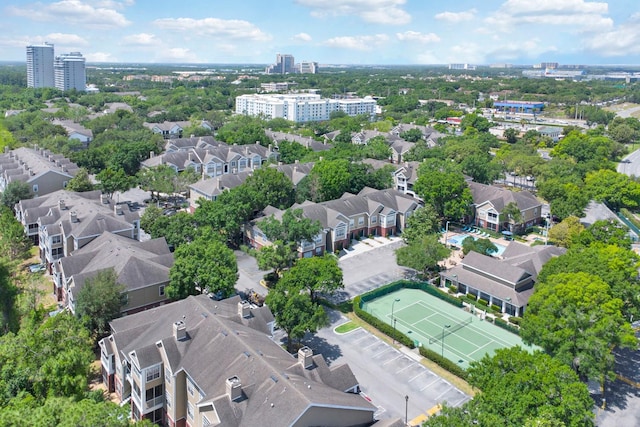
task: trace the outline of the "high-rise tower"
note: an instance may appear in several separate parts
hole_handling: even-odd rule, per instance
[[[26,47],[27,63],[27,85],[32,88],[51,87],[55,87],[54,70],[54,48],[53,44],[45,43],[41,45],[30,45]]]
[[[65,91],[75,89],[78,91],[86,91],[86,85],[85,59],[80,52],[70,52],[72,53],[60,55],[56,57],[54,62],[55,86],[57,89]]]

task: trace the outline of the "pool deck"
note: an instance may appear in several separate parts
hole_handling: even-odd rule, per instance
[[[451,248],[452,252],[448,258],[438,263],[441,268],[447,269],[458,265],[464,257],[464,255],[461,248],[458,248],[449,244],[445,240],[445,234],[447,241],[454,237],[465,235],[478,238],[482,238],[482,236],[466,231],[455,229],[449,229],[447,233],[443,233],[440,238],[440,242]],[[486,237],[495,244],[506,246],[510,243],[502,238]],[[501,259],[502,257],[496,254],[496,258]],[[533,239],[529,242],[532,243]]]

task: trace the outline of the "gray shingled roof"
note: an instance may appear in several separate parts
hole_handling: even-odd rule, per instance
[[[165,351],[172,373],[183,370],[193,379],[203,396],[200,405],[210,402],[214,404],[224,426],[290,425],[311,406],[336,406],[373,413],[375,407],[358,395],[344,393],[320,381],[316,376],[328,378],[338,375],[347,378],[348,371],[343,368],[328,371],[315,359],[321,369],[302,369],[298,361],[282,349],[265,334],[253,328],[252,321],[257,318],[243,319],[238,314],[237,307],[239,296],[221,301],[213,301],[204,294],[112,321],[111,325],[115,342],[121,354],[127,355],[134,350],[139,363],[149,363],[155,359],[147,353],[149,347],[161,342],[160,351]],[[240,380],[245,398],[232,403],[226,394],[225,380],[236,375]],[[172,337],[172,324],[179,319],[185,323],[189,339],[177,341]],[[267,306],[250,311],[268,311]]]
[[[479,205],[486,202],[490,202],[498,212],[501,212],[508,203],[515,203],[521,211],[533,208],[537,206],[541,206],[541,202],[529,191],[521,191],[515,192],[504,188],[487,185],[471,181],[468,184],[472,194],[474,204]]]

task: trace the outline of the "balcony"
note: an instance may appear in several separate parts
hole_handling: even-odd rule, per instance
[[[153,399],[149,400],[145,402],[145,411],[155,408],[156,406],[160,406],[164,404],[164,396],[160,396]]]

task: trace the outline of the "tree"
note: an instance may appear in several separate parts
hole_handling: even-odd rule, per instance
[[[281,220],[272,215],[258,222],[257,226],[261,229],[272,244],[272,245],[261,247],[256,256],[260,268],[264,270],[273,269],[278,278],[283,269],[290,267],[298,256],[298,247],[301,243],[306,241],[311,242],[322,229],[320,223],[304,217],[302,209],[287,209],[283,214]]]
[[[11,210],[4,206],[0,206],[0,245],[4,250],[4,255],[11,261],[27,257],[32,246],[32,242],[26,237],[23,226],[16,218]]]
[[[7,185],[2,193],[1,198],[2,205],[3,205],[13,210],[15,205],[21,200],[29,199],[33,197],[33,194],[30,187],[27,183],[20,181],[12,181]]]
[[[203,198],[197,199],[198,207],[194,214],[194,218],[199,227],[209,227],[221,236],[226,241],[231,244],[237,244],[241,236],[241,228],[244,223],[251,219],[253,212],[252,206],[255,202],[250,200],[248,192],[244,191],[246,187],[240,186],[228,191],[222,192],[215,201],[207,200]]]
[[[502,210],[500,219],[502,223],[506,223],[510,231],[514,231],[514,226],[518,225],[522,220],[522,214],[519,208],[515,202],[509,202]]]
[[[518,136],[518,132],[513,128],[509,128],[505,130],[503,135],[506,139],[507,143],[511,144],[515,144],[517,142]]]
[[[418,178],[414,186],[415,192],[424,200],[425,204],[432,205],[440,217],[444,219],[458,220],[464,216],[472,202],[472,195],[463,175],[448,164],[440,161],[425,161],[420,166],[418,172]]]
[[[593,426],[593,402],[586,387],[572,370],[554,358],[540,352],[531,354],[519,347],[497,350],[493,356],[486,356],[478,362],[473,362],[469,369],[469,383],[481,390],[472,400],[457,408],[446,406],[440,414],[429,419],[423,426],[430,427],[452,427],[472,425],[487,426],[501,425],[506,427],[535,426],[560,427],[565,426]]]
[[[0,260],[0,336],[11,331],[17,330],[19,317],[16,308],[16,298],[18,295],[18,289],[11,277],[11,273],[4,260]],[[2,368],[0,366],[0,373]],[[0,394],[0,399],[2,398]]]
[[[317,256],[308,258],[300,258],[290,270],[286,272],[288,286],[307,290],[313,303],[317,302],[319,294],[330,296],[339,290],[345,288],[342,279],[343,275],[336,258],[331,255],[325,255],[321,257]]]
[[[95,276],[86,279],[84,284],[76,296],[75,309],[76,315],[94,335],[98,338],[105,336],[110,332],[109,323],[112,320],[121,316],[121,309],[126,304],[125,295],[125,287],[121,284],[117,283],[117,275],[113,269],[99,271]]]
[[[610,170],[602,169],[594,172],[587,173],[585,180],[585,188],[592,198],[598,201],[605,202],[609,206],[616,211],[623,207],[630,208],[635,208],[640,206],[640,183],[636,182],[626,175]]]
[[[310,294],[302,289],[290,270],[284,273],[283,277],[277,283],[275,288],[270,291],[266,297],[265,302],[274,315],[277,325],[284,330],[288,337],[287,344],[287,350],[291,353],[294,349],[294,341],[302,339],[307,332],[314,333],[319,328],[328,324],[328,317],[322,306],[312,301]]]
[[[179,246],[176,250],[174,255],[175,261],[170,270],[170,283],[165,289],[167,296],[171,299],[176,300],[200,293],[196,288],[200,288],[201,292],[213,293],[222,298],[230,297],[234,292],[234,287],[238,277],[237,261],[234,252],[230,249],[216,236],[209,232],[189,243]]]
[[[640,256],[630,249],[616,245],[597,242],[588,246],[574,245],[563,255],[550,259],[544,266],[538,276],[538,281],[544,281],[551,276],[561,273],[574,273],[581,272],[600,277],[603,281],[609,285],[612,296],[623,301],[622,311],[625,318],[640,318],[640,298],[638,298],[638,288],[639,284],[638,271],[640,267]]]
[[[597,242],[607,245],[615,245],[627,249],[631,249],[631,239],[627,227],[615,219],[610,219],[606,220],[597,220],[578,235],[577,239],[575,239],[575,243],[585,246],[589,246]]]
[[[465,238],[462,245],[463,254],[467,255],[470,251],[474,251],[484,255],[490,256],[498,251],[498,249],[494,243],[489,239],[485,238],[475,239],[470,236]]]
[[[69,191],[84,192],[93,190],[94,186],[89,176],[88,171],[84,168],[80,168],[76,173],[76,174],[68,183],[66,189]]]
[[[87,329],[70,313],[62,312],[40,323],[38,318],[30,318],[25,321],[17,334],[9,333],[0,337],[0,406],[4,406],[8,400],[23,393],[30,393],[34,398],[41,400],[48,396],[72,397],[77,398],[83,396],[88,384],[89,365],[93,361],[92,342]]]
[[[397,249],[396,254],[397,264],[405,266],[417,270],[426,275],[429,270],[435,270],[438,266],[438,262],[448,257],[450,253],[449,249],[439,242],[438,236],[434,234],[425,235],[414,241],[408,245]]]
[[[151,192],[151,198],[157,200],[160,198],[160,193],[164,193],[167,194],[172,193],[173,186],[172,182],[176,177],[175,169],[167,165],[162,164],[154,167],[141,169],[138,173],[137,176],[138,183],[143,190]]]
[[[575,239],[577,239],[584,229],[578,217],[573,216],[569,216],[561,222],[553,226],[549,231],[548,238],[557,245],[563,247],[570,247]]]
[[[98,180],[100,189],[110,198],[113,196],[114,192],[118,191],[123,192],[129,190],[134,184],[133,179],[126,174],[123,169],[118,169],[106,168],[96,175],[96,179]]]
[[[569,366],[584,379],[599,379],[603,383],[606,376],[611,377],[615,375],[613,370],[615,359],[612,350],[615,346],[635,347],[637,343],[632,329],[622,315],[623,301],[611,296],[610,288],[603,280],[596,276],[581,272],[579,273],[561,273],[547,277],[545,281],[539,281],[530,299],[521,326],[521,335],[525,343],[539,345],[549,354]]]
[[[417,128],[413,128],[408,130],[401,133],[400,136],[403,139],[409,142],[414,142],[414,143],[422,139],[423,139],[423,135],[421,131]]]
[[[265,167],[255,171],[247,179],[244,184],[245,187],[254,201],[253,209],[257,211],[263,210],[266,206],[272,206],[282,210],[288,208],[293,204],[295,197],[295,192],[292,181],[283,173],[274,168],[269,167]]]
[[[438,232],[440,227],[440,221],[438,214],[432,206],[427,204],[423,207],[414,211],[414,213],[408,218],[406,227],[402,234],[403,240],[408,244],[419,241],[425,236],[434,234]]]

